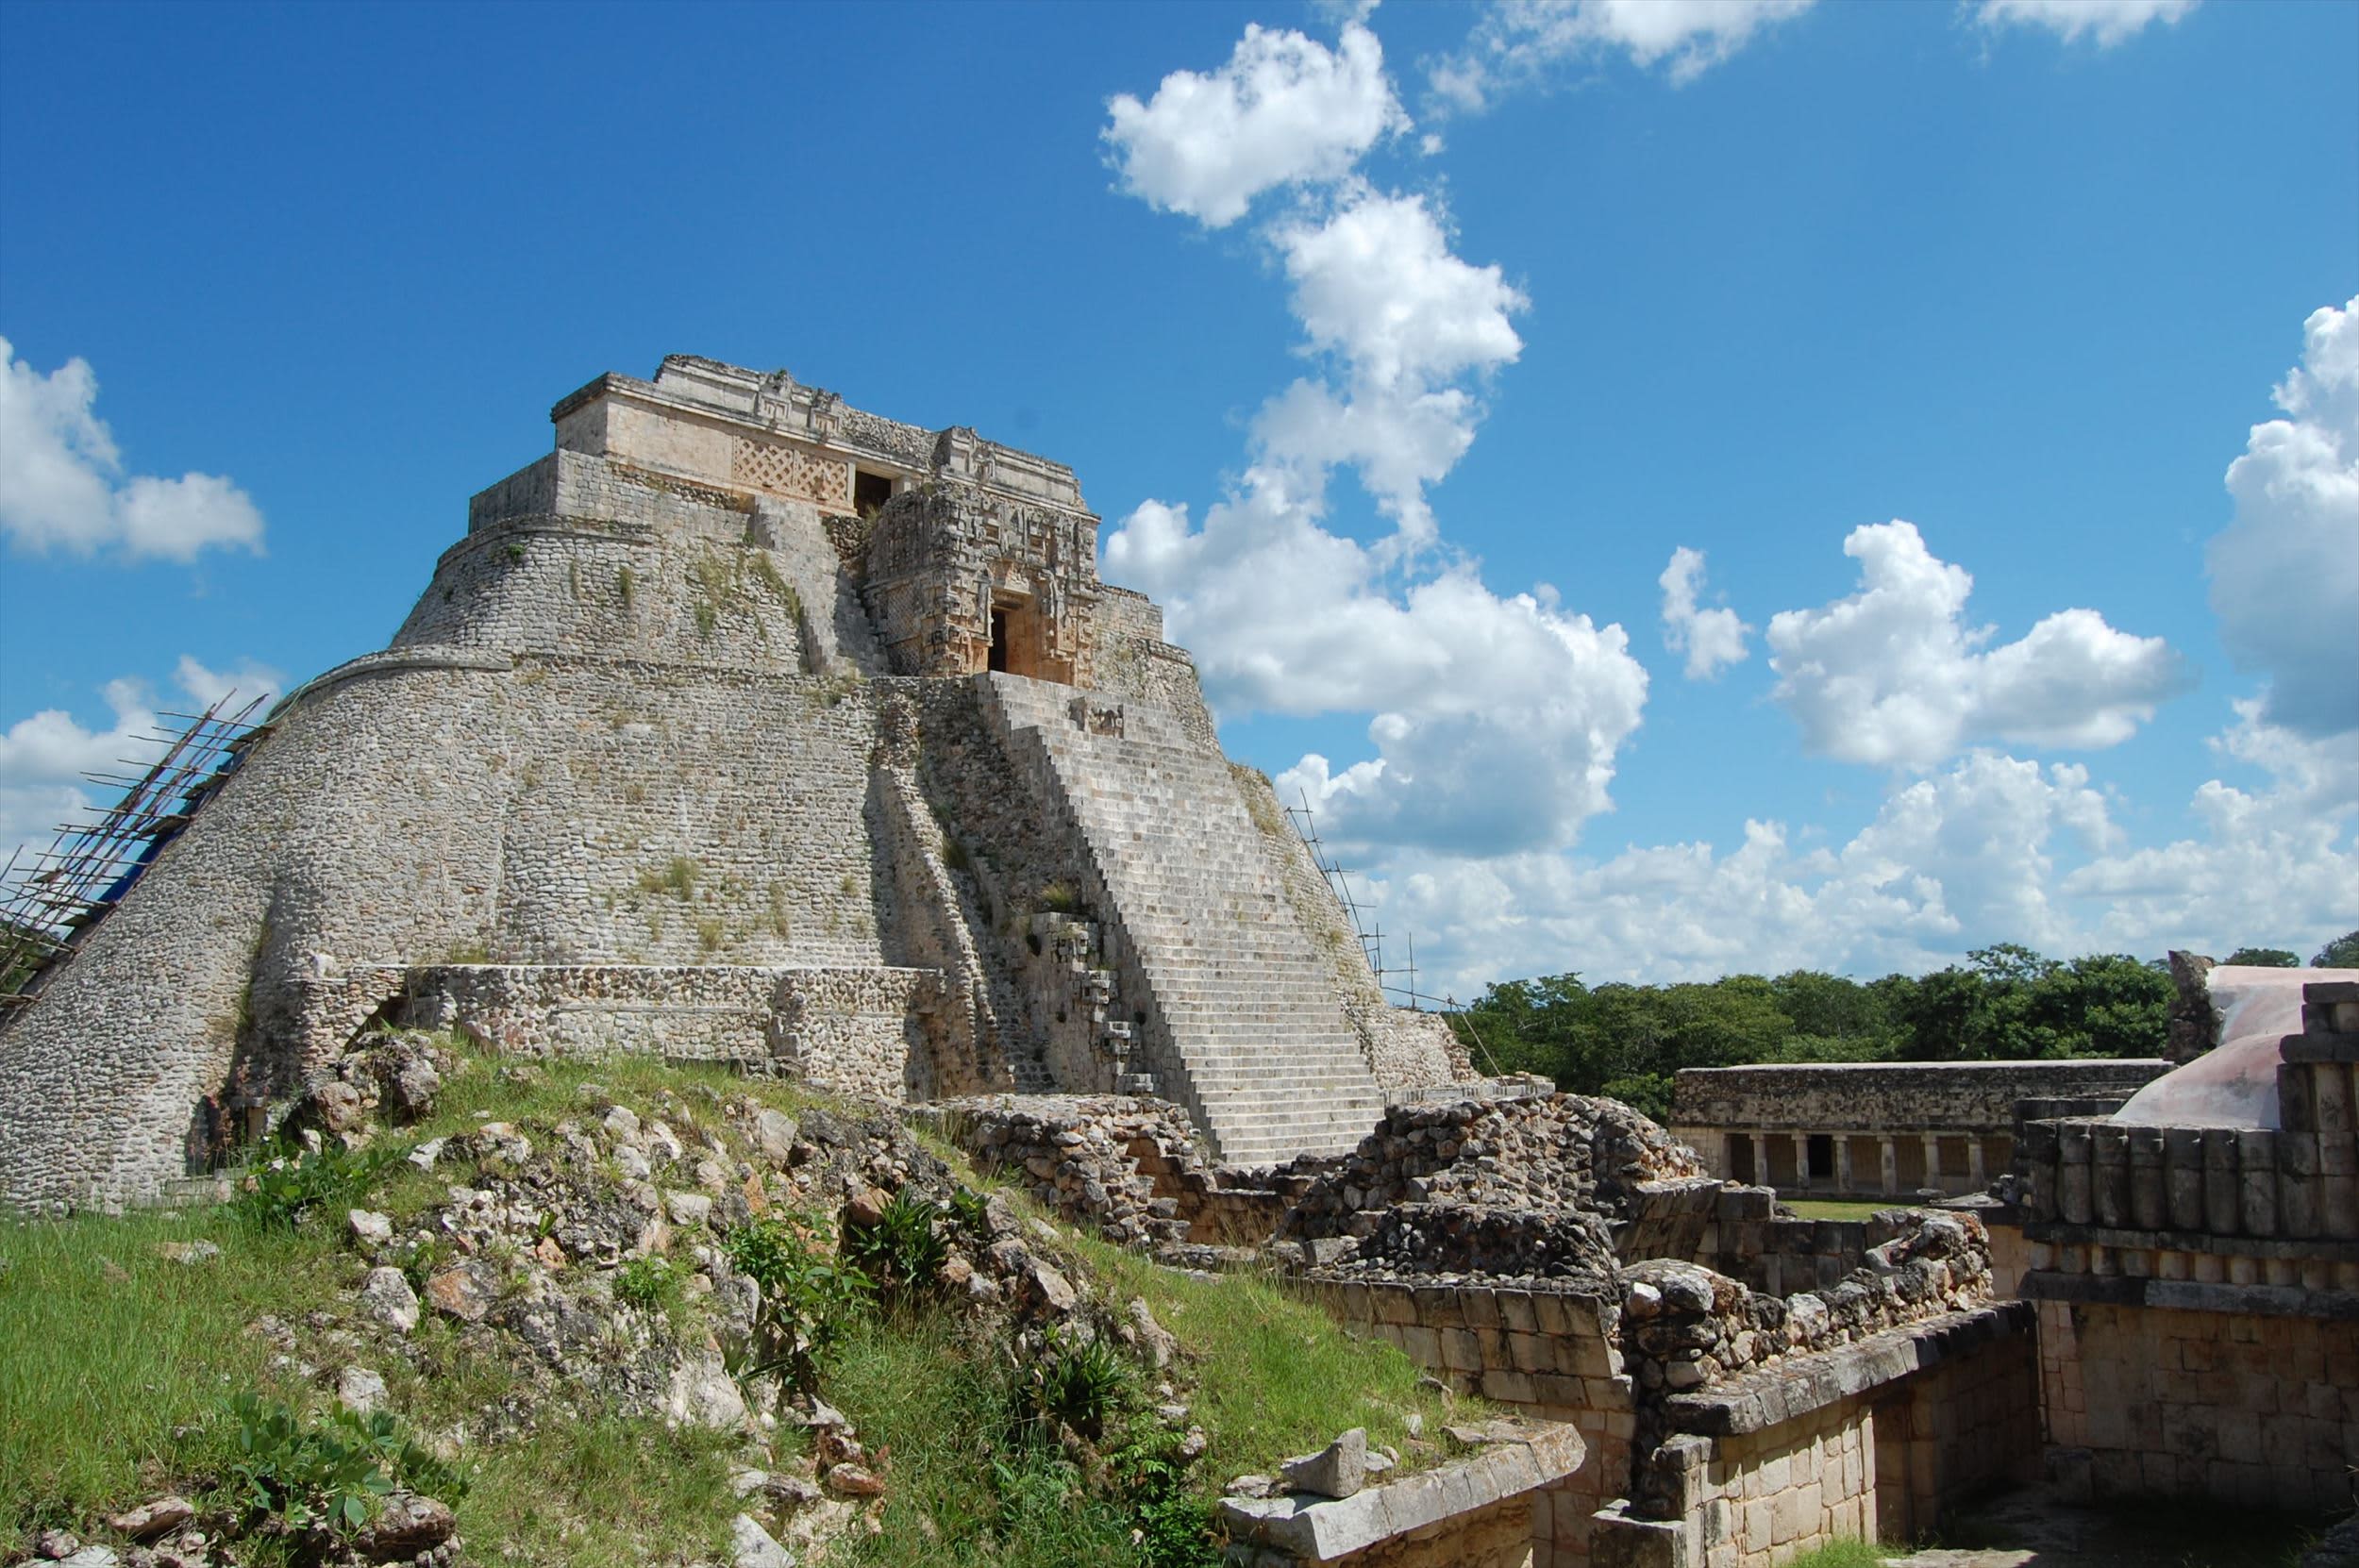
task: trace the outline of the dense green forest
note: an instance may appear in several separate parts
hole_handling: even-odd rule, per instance
[[[1703,983],[1585,985],[1576,973],[1495,984],[1453,1020],[1481,1070],[1539,1073],[1572,1092],[1610,1095],[1660,1119],[1668,1113],[1672,1074],[1681,1068],[1764,1062],[1991,1059],[2162,1055],[2173,986],[2166,965],[2115,954],[2054,960],[2017,944],[1974,950],[1967,963],[1915,977],[1897,974],[1865,982],[1816,971],[1796,971],[1774,977],[1742,975]],[[2359,963],[2359,931],[2321,949],[2314,965]],[[2242,949],[2231,957],[2239,963],[2296,962],[2284,949]]]

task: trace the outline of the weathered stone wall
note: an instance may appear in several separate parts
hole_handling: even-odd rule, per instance
[[[2041,1365],[2047,1431],[2055,1468],[2067,1482],[2101,1496],[2200,1497],[2257,1509],[2325,1511],[2354,1506],[2351,1462],[2359,1456],[2359,1320],[2049,1300],[2038,1302]]]
[[[457,1028],[502,1051],[529,1056],[595,1056],[627,1052],[691,1060],[728,1062],[752,1071],[784,1073],[842,1092],[896,1100],[931,1090],[945,1042],[943,976],[934,969],[866,968],[461,965],[417,968],[405,976],[402,1022],[422,1027]]]
[[[1593,1561],[1655,1568],[1746,1568],[1779,1563],[1843,1537],[1905,1542],[1932,1533],[1953,1508],[2001,1478],[2025,1479],[2036,1439],[2033,1343],[2024,1310],[1993,1309],[1937,1319],[1808,1359],[1778,1378],[1778,1401],[1765,1407],[1748,1380],[1672,1403],[1691,1427],[1662,1445],[1645,1481],[1661,1493],[1645,1513],[1621,1503],[1600,1511],[1595,1522]]]

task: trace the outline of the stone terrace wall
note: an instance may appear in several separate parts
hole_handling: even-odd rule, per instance
[[[1780,1562],[1842,1537],[1907,1541],[1932,1531],[1955,1505],[2002,1478],[2024,1479],[2036,1442],[2036,1402],[2027,1310],[2014,1306],[1945,1314],[1667,1402],[1681,1431],[1662,1443],[1643,1477],[1644,1511],[1625,1500],[1598,1512],[1592,1553],[1598,1563],[1653,1568],[1743,1568]]]
[[[436,966],[409,973],[402,1021],[414,1026],[457,1027],[501,1051],[530,1056],[595,1056],[623,1051],[691,1060],[729,1062],[753,1071],[786,1073],[826,1088],[897,1100],[933,1077],[932,1061],[941,1051],[942,975],[934,970],[715,966]]]
[[[2100,1496],[2201,1497],[2258,1509],[2342,1510],[2355,1504],[2351,1464],[2359,1453],[2359,1321],[2048,1300],[2037,1302],[2045,1418],[2053,1471],[2071,1488]]]
[[[1222,1505],[1221,1523],[1232,1540],[1227,1560],[1245,1568],[1291,1568],[1297,1564],[1348,1564],[1352,1568],[1526,1568],[1532,1560],[1536,1528],[1549,1512],[1544,1488],[1579,1469],[1585,1453],[1578,1434],[1561,1424],[1508,1418],[1453,1430],[1481,1440],[1475,1454],[1434,1469],[1368,1487],[1345,1499],[1297,1495],[1268,1499],[1230,1499]]]

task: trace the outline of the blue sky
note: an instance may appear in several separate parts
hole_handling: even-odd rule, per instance
[[[1101,514],[1106,575],[1156,593],[1204,669],[1230,749],[1303,793],[1440,989],[1534,972],[1652,978],[1794,967],[1920,970],[1998,940],[2066,951],[2318,945],[2359,913],[2359,6],[2142,0],[1871,6],[1785,0],[1571,0],[1523,6],[567,7],[0,7],[0,843],[50,822],[143,715],[225,683],[295,680],[382,644],[463,525],[464,497],[547,450],[547,406],[603,370],[646,375],[670,351],[778,368],[895,418],[962,425],[1073,463]]]

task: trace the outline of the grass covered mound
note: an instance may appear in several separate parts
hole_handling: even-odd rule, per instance
[[[113,1546],[126,1563],[728,1563],[758,1526],[810,1561],[1180,1564],[1217,1560],[1208,1525],[1220,1484],[1361,1426],[1413,1464],[1441,1457],[1411,1429],[1440,1430],[1443,1406],[1397,1350],[1357,1342],[1264,1279],[1184,1276],[1058,1226],[876,1109],[835,1105],[779,1085],[642,1059],[525,1065],[477,1056],[453,1040],[408,1038],[355,1053],[337,1091],[300,1110],[312,1141],[257,1160],[228,1206],[0,1226],[0,1558],[27,1554],[46,1529]],[[129,1511],[170,1494],[189,1507],[142,1521]]]

